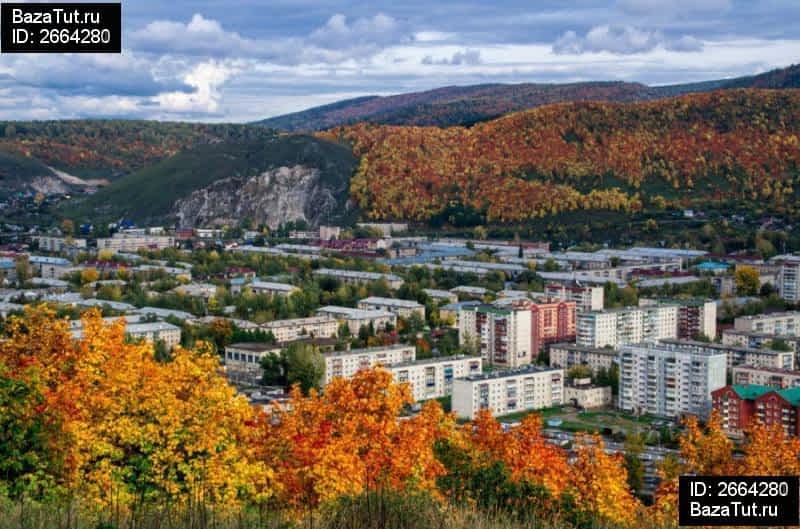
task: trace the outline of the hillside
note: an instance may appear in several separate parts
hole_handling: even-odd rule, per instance
[[[30,122],[10,121],[0,122],[0,152],[26,158],[82,178],[104,178],[112,180],[133,172],[174,154],[182,149],[224,141],[247,141],[271,136],[273,132],[267,129],[243,125],[176,123],[133,120],[74,120],[70,121],[42,121]]]
[[[115,220],[124,217],[140,222],[177,220],[182,225],[237,223],[244,218],[273,226],[289,220],[304,219],[313,224],[323,221],[334,222],[354,213],[347,209],[349,181],[358,160],[345,147],[308,136],[272,136],[259,141],[217,143],[188,149],[118,180],[90,197],[69,203],[62,212],[71,218]]]
[[[362,161],[351,185],[351,192],[369,218],[424,220],[458,214],[475,214],[491,222],[517,222],[578,209],[637,211],[643,208],[662,208],[668,204],[683,205],[727,201],[742,203],[754,201],[779,210],[796,210],[800,153],[800,91],[734,90],[692,95],[645,103],[575,103],[551,105],[513,114],[468,128],[404,127],[364,124],[334,129],[319,135],[349,143]]]
[[[755,76],[667,86],[651,87],[637,83],[613,82],[595,82],[564,84],[491,84],[460,87],[452,86],[427,91],[382,97],[370,96],[347,100],[299,112],[262,120],[259,124],[285,131],[319,130],[366,121],[372,123],[395,125],[440,126],[468,125],[495,118],[508,113],[561,102],[598,101],[621,102],[646,101],[685,94],[732,88],[800,88],[800,64]]]

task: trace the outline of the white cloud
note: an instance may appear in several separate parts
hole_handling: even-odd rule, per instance
[[[421,60],[421,64],[428,65],[468,65],[473,66],[481,63],[481,55],[479,50],[471,49],[461,51],[457,51],[449,58],[436,59],[431,55],[427,55]]]
[[[693,13],[721,13],[729,10],[731,6],[731,0],[618,0],[617,5],[626,12],[637,14],[670,13],[680,14]]]
[[[677,39],[668,39],[659,31],[644,30],[631,26],[599,25],[592,28],[583,36],[578,35],[575,31],[566,31],[553,45],[553,51],[557,54],[575,54],[607,52],[621,55],[636,54],[650,51],[660,46],[673,51],[685,52],[702,50],[702,43],[693,37],[683,36]]]
[[[157,95],[153,100],[158,103],[161,111],[176,114],[214,114],[220,111],[221,90],[222,85],[232,77],[237,71],[232,65],[214,61],[208,61],[196,65],[184,78],[185,83],[193,87],[194,91],[190,93],[180,92],[170,92]]]

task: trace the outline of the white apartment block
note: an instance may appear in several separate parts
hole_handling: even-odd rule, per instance
[[[360,370],[372,368],[379,365],[386,367],[406,362],[413,362],[416,358],[415,346],[399,345],[357,349],[346,351],[338,351],[324,354],[325,364],[325,373],[323,385],[327,385],[332,380],[337,377],[348,379],[355,375]]]
[[[724,353],[727,357],[727,366],[729,370],[738,365],[751,365],[759,367],[790,369],[795,369],[795,361],[794,352],[790,351],[785,352],[766,349],[758,349],[725,345],[721,344],[684,340],[663,340],[660,342],[666,346],[691,351],[704,351],[708,353]]]
[[[444,357],[416,360],[392,365],[387,368],[393,375],[396,383],[409,383],[415,402],[442,397],[452,394],[454,380],[473,375],[479,375],[482,371],[482,362],[480,357],[475,356],[460,355],[458,356]]]
[[[407,319],[416,313],[420,318],[425,319],[425,306],[418,303],[419,302],[400,299],[372,296],[359,301],[357,307],[364,310],[377,310],[390,312],[404,319]]]
[[[170,349],[180,344],[181,336],[181,328],[166,322],[153,322],[151,323],[131,323],[126,325],[126,334],[134,338],[140,338],[152,343],[157,341],[161,341]]]
[[[795,336],[800,335],[800,311],[794,311],[790,312],[780,312],[739,317],[734,320],[734,330],[776,335]]]
[[[209,283],[190,283],[173,288],[173,291],[184,296],[198,298],[208,300],[217,295],[217,286]]]
[[[601,369],[611,369],[618,356],[618,352],[610,348],[597,348],[581,346],[576,344],[568,343],[550,344],[549,353],[549,365],[552,367],[558,367],[567,370],[578,365],[583,365],[589,367],[594,373]]]
[[[655,305],[653,306],[633,307],[611,310],[584,312],[577,315],[577,344],[582,346],[600,348],[608,346],[615,348],[621,345],[668,338],[676,338],[678,329],[678,305]]]
[[[30,266],[40,277],[48,279],[58,279],[70,273],[75,269],[70,261],[66,259],[58,257],[40,256],[31,254],[28,258],[28,262]]]
[[[281,350],[281,345],[277,344],[254,342],[237,343],[226,346],[225,351],[225,371],[229,379],[239,382],[253,383],[257,383],[261,377],[263,372],[261,365],[262,359],[268,355],[279,355]]]
[[[255,280],[248,285],[251,291],[256,294],[277,295],[290,295],[295,292],[301,291],[298,287],[290,284]]]
[[[367,327],[371,325],[377,332],[385,329],[390,325],[395,328],[397,324],[397,316],[392,313],[380,310],[368,310],[337,306],[326,306],[317,310],[317,315],[333,318],[340,323],[346,323],[352,335],[358,334],[362,327]]]
[[[742,365],[740,366],[735,366],[732,371],[732,384],[737,385],[753,385],[770,386],[782,389],[800,387],[800,371],[783,369],[769,368]]]
[[[384,279],[391,289],[396,289],[403,285],[404,280],[395,274],[387,273],[364,272],[362,271],[321,268],[313,272],[314,275],[320,277],[329,277],[337,279],[347,284],[366,284]]]
[[[112,238],[97,238],[97,247],[98,251],[109,251],[114,253],[121,252],[135,252],[140,249],[151,250],[159,250],[175,246],[175,241],[174,237],[157,235],[148,235],[136,233],[116,233]]]
[[[499,308],[488,305],[467,306],[460,310],[458,320],[460,345],[476,345],[485,362],[492,365],[514,368],[532,363],[534,353],[532,349],[532,314],[528,308],[520,307]]]
[[[782,262],[780,270],[778,274],[778,290],[781,297],[789,302],[796,303],[800,303],[800,256],[791,256]]]
[[[706,418],[711,410],[711,392],[726,385],[727,356],[724,352],[678,347],[665,343],[651,343],[624,345],[620,348],[619,407],[625,411],[638,414],[649,414],[666,417],[679,417],[684,414],[690,414]]]
[[[308,336],[316,338],[329,338],[337,336],[339,324],[337,320],[328,316],[317,316],[313,317],[281,320],[277,320],[261,325],[261,328],[266,332],[271,331],[278,342],[287,342],[296,340],[300,338]]]
[[[521,368],[470,376],[453,381],[452,409],[458,417],[473,419],[480,410],[486,409],[496,416],[500,416],[521,411],[541,409],[561,405],[564,401],[564,373],[562,369],[541,367],[529,365]]]
[[[87,240],[82,238],[61,237],[49,236],[40,236],[36,238],[40,250],[54,253],[58,253],[70,249],[87,249]]]
[[[545,288],[545,296],[564,301],[571,301],[576,303],[577,310],[581,312],[594,311],[602,310],[604,307],[604,288],[600,286],[571,286],[560,284],[548,284]]]

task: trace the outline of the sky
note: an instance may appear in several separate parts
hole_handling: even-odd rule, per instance
[[[800,62],[800,0],[552,0],[423,0],[352,2],[326,0],[123,0],[123,54],[38,54],[0,55],[0,119],[133,118],[171,120],[248,122],[353,97],[370,94],[386,95],[448,86],[485,83],[560,82],[622,80],[657,85],[690,82],[754,74]]]

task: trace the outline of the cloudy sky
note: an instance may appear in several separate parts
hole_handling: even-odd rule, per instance
[[[752,74],[800,62],[800,0],[523,0],[469,1],[422,0],[354,2],[320,0],[123,0],[124,52],[120,55],[0,55],[0,119],[45,119],[87,117],[128,117],[171,120],[222,121],[251,121],[364,94],[391,94],[458,84],[622,80],[661,85]]]

